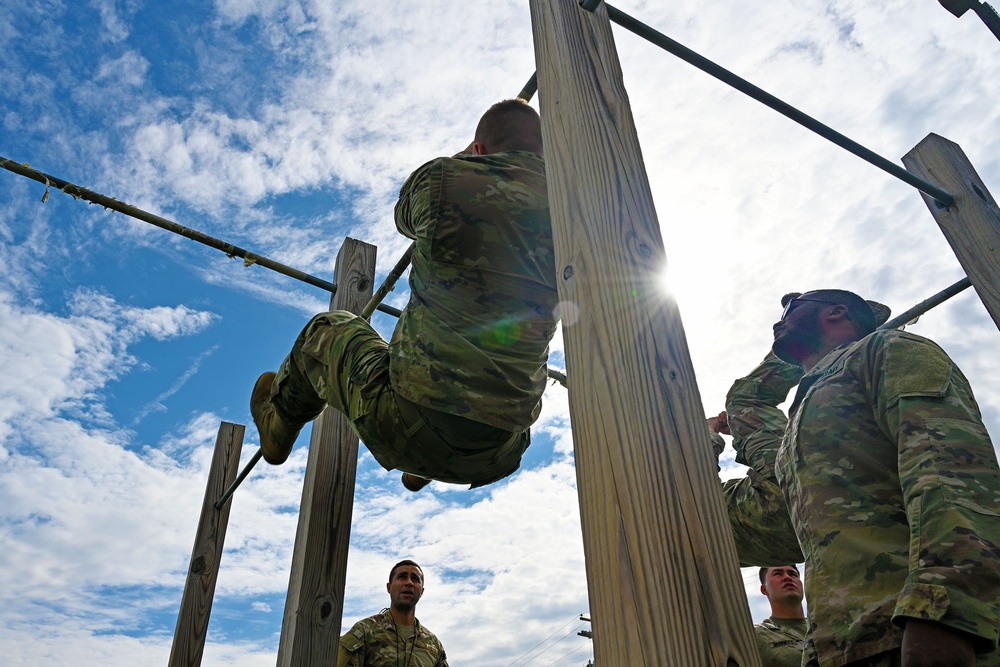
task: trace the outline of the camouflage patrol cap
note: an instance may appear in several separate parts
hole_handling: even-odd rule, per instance
[[[861,312],[859,323],[869,334],[888,320],[892,310],[889,307],[879,302],[864,299],[855,293],[846,290],[836,289],[819,289],[810,291],[809,294],[822,294],[832,298],[843,298],[847,301],[855,301],[856,305],[863,303],[867,305],[870,311],[871,319],[867,318],[869,312]],[[781,298],[781,304],[784,309],[791,300],[801,297],[804,293],[797,292],[786,293]],[[850,302],[844,304],[850,306]]]

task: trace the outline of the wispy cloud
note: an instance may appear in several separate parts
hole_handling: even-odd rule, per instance
[[[165,391],[141,408],[139,412],[133,420],[132,424],[137,424],[143,420],[147,415],[154,411],[161,412],[165,412],[167,409],[163,402],[178,392],[187,382],[192,377],[199,371],[202,361],[217,350],[219,346],[214,346],[198,355],[189,368]]]
[[[428,158],[463,148],[483,108],[518,91],[535,67],[527,5],[416,0],[319,1],[224,0],[204,5],[93,2],[13,3],[0,26],[0,152],[328,279],[341,241],[347,234],[377,244],[382,273],[407,245],[392,226],[392,204],[405,174]],[[0,173],[0,365],[9,381],[0,386],[0,579],[0,641],[8,664],[132,665],[165,661],[218,422],[250,422],[245,403],[259,366],[282,357],[308,314],[326,308],[325,294],[189,250],[189,241],[55,193],[43,206],[40,185]],[[719,412],[731,380],[748,372],[765,353],[782,292],[837,284],[886,301],[898,312],[961,277],[961,270],[921,201],[909,188],[617,27],[615,37],[663,232],[670,272],[706,413]],[[344,615],[346,625],[385,606],[385,574],[398,557],[413,556],[427,568],[428,588],[419,615],[443,639],[454,662],[503,667],[588,608],[567,391],[551,385],[534,432],[533,464],[500,484],[472,492],[437,483],[411,496],[361,448]],[[982,24],[954,19],[933,2],[903,7],[850,0],[825,8],[806,5],[624,1],[617,5],[893,160],[932,130],[960,142],[995,195],[1000,186],[1000,105],[995,104],[1000,48]],[[307,455],[305,436],[285,466],[259,465],[234,498],[205,664],[273,665]],[[914,330],[939,340],[971,378],[991,432],[1000,432],[1000,362],[990,354],[998,332],[970,292],[924,317]],[[753,571],[742,572],[755,619],[768,613]],[[741,475],[730,450],[723,457],[723,476]],[[566,364],[561,336],[553,342],[553,365]],[[169,400],[172,410],[153,431],[154,413]],[[388,336],[394,323],[380,314],[374,322]],[[516,628],[517,632],[470,633],[469,628]],[[251,423],[243,460],[258,443]],[[556,92],[541,91],[540,104],[554,104]],[[406,301],[402,283],[390,301]]]

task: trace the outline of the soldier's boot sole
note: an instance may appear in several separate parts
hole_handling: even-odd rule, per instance
[[[262,456],[269,464],[278,465],[284,463],[290,455],[296,439],[305,423],[288,423],[277,414],[270,400],[271,389],[276,376],[275,372],[266,372],[259,377],[253,389],[250,402],[250,411],[259,434]]]
[[[405,488],[412,492],[417,492],[429,484],[432,480],[411,473],[403,472],[401,479],[402,483]]]

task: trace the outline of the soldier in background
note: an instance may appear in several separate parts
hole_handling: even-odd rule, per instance
[[[808,622],[805,615],[802,603],[804,595],[802,582],[796,565],[786,565],[759,568],[760,592],[767,598],[771,609],[771,616],[753,627],[761,659],[762,667],[801,667]]]
[[[411,560],[403,560],[392,568],[386,588],[390,596],[390,607],[353,625],[350,631],[341,637],[338,658],[337,667],[397,667],[402,664],[411,667],[449,667],[443,646],[436,636],[421,625],[415,614],[415,608],[424,590],[424,581],[421,567]]]
[[[893,667],[997,665],[1000,605],[1000,467],[968,382],[950,358],[932,341],[902,331],[874,331],[888,317],[887,310],[841,289],[785,295],[782,316],[774,327],[773,353],[750,375],[735,382],[727,398],[727,426],[732,432],[738,461],[748,464],[760,478],[774,479],[782,494],[810,577],[808,650],[818,665]],[[780,522],[758,520],[777,500],[761,497],[770,487],[764,484],[726,498],[741,561],[760,559],[757,565],[799,561],[787,553],[768,553],[769,533],[781,528]],[[789,410],[788,427],[778,407],[797,381],[799,386]]]
[[[395,211],[396,229],[416,242],[409,279],[411,296],[388,345],[364,319],[342,310],[318,315],[305,327],[277,374],[265,373],[258,380],[251,396],[251,412],[258,428],[264,460],[277,465],[287,460],[300,429],[329,405],[344,413],[377,461],[388,470],[400,469],[407,489],[417,490],[432,480],[482,486],[514,473],[530,441],[529,427],[538,417],[546,379],[548,346],[555,330],[556,287],[553,250],[539,115],[522,99],[496,103],[480,119],[472,145],[455,157],[434,159],[417,169],[403,185]]]

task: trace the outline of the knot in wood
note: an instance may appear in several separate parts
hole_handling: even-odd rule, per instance
[[[979,188],[977,184],[973,183],[971,185],[973,190],[978,197],[985,203],[989,203],[987,198],[983,191]]]
[[[207,565],[204,556],[198,556],[192,561],[191,566],[191,573],[195,575],[203,575],[207,569]]]
[[[564,268],[563,275],[564,280],[569,280],[573,274],[573,267],[570,265],[568,265]]]

